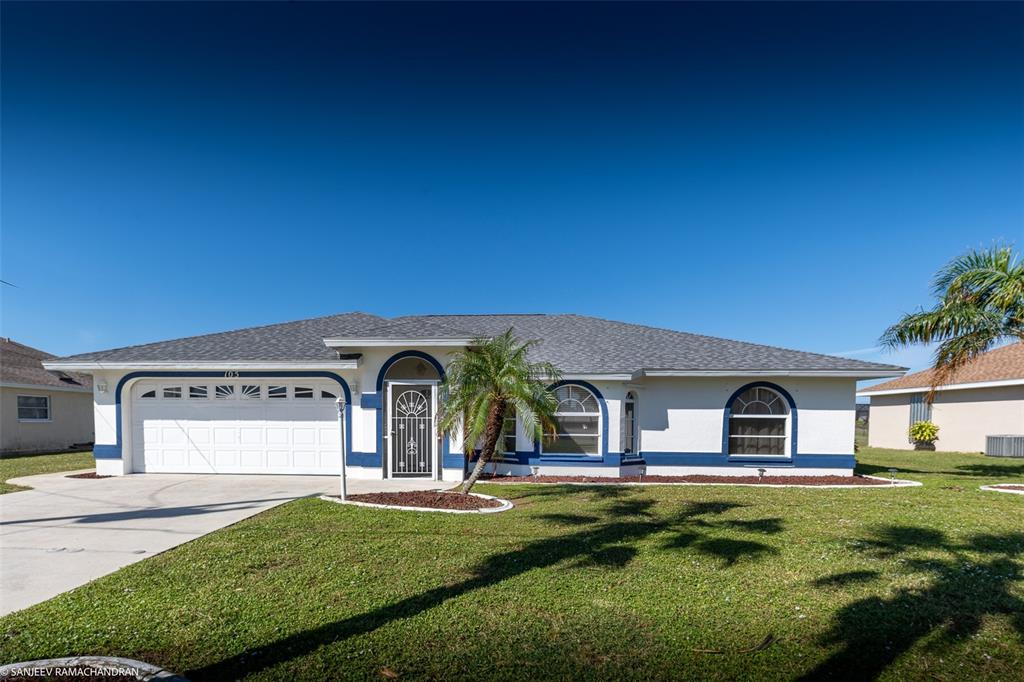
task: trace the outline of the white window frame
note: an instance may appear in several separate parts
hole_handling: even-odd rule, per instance
[[[581,457],[601,457],[603,431],[601,405],[597,395],[583,385],[575,383],[567,383],[555,390],[567,387],[579,389],[589,394],[594,400],[596,407],[596,412],[561,412],[557,407],[553,417],[596,417],[597,428],[596,434],[584,433],[556,433],[556,437],[592,437],[596,435],[596,452],[571,453],[555,452],[546,453],[550,456]],[[545,455],[542,441],[540,448],[540,453]],[[559,407],[564,402],[570,401],[566,399],[559,401]],[[584,402],[573,399],[572,402]]]
[[[734,408],[741,395],[737,395],[730,406],[728,439],[729,445],[727,454],[728,458],[751,459],[766,459],[787,460],[791,459],[791,429],[792,421],[791,417],[792,409],[785,397],[778,390],[765,386],[753,386],[750,390],[763,390],[773,393],[785,411],[783,415],[775,414],[760,415],[737,414]],[[732,418],[747,419],[770,419],[775,420],[784,419],[784,435],[756,436],[735,435],[731,434],[731,422]],[[783,440],[782,454],[733,453],[731,446],[732,438],[766,438]]]
[[[52,422],[53,418],[52,411],[52,403],[51,396],[45,395],[18,394],[16,397],[16,411],[20,414],[21,407],[17,402],[22,398],[43,398],[46,402],[46,418],[27,418],[17,417],[17,422],[30,423],[41,423]],[[38,408],[24,408],[27,409],[40,409]]]

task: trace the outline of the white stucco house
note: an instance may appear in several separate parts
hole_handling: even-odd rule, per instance
[[[857,395],[870,399],[869,428],[868,438],[870,446],[894,449],[914,449],[908,435],[909,426],[916,421],[929,420],[939,426],[939,436],[936,446],[940,451],[985,452],[986,436],[1007,435],[1024,435],[1024,343],[1014,343],[983,354],[957,371],[946,384],[937,387],[933,402],[929,405],[925,397],[932,384],[933,374],[931,370],[909,374],[897,379],[863,389]]]
[[[557,387],[559,435],[549,442],[536,443],[510,422],[499,472],[598,475],[626,475],[643,463],[650,474],[702,473],[748,475],[758,468],[770,468],[772,474],[851,474],[854,466],[855,385],[858,379],[899,376],[904,368],[573,315],[455,315],[382,318],[361,312],[338,315],[78,355],[46,362],[49,369],[93,374],[97,473],[111,475],[152,472],[339,474],[343,447],[349,476],[371,478],[416,476],[461,481],[468,466],[461,442],[436,431],[439,388],[450,354],[477,338],[497,335],[511,327],[520,339],[540,339],[533,357],[554,363],[565,375]]]

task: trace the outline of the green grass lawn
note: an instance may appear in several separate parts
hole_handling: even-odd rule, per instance
[[[31,475],[85,469],[93,467],[94,461],[91,451],[81,452],[25,455],[10,455],[0,458],[0,494],[9,493],[29,489],[28,487],[14,485],[7,483],[8,479]]]
[[[430,514],[345,507],[314,499],[296,501],[127,568],[0,622],[0,661],[79,654],[113,654],[156,662],[195,680],[246,679],[424,678],[777,679],[837,677],[938,680],[1020,680],[1024,657],[1024,497],[977,490],[981,484],[1024,480],[1024,463],[963,454],[909,453],[866,449],[858,456],[866,472],[895,466],[924,488],[835,490],[712,487],[480,486],[480,490],[515,500],[515,510],[491,516]]]

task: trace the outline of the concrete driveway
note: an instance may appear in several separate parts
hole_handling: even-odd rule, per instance
[[[306,496],[339,491],[337,476],[139,474],[103,479],[73,479],[66,472],[11,479],[12,483],[31,486],[31,490],[0,495],[0,615],[23,609],[131,564],[288,501]],[[349,479],[350,493],[449,487],[453,484],[422,480],[366,481]]]

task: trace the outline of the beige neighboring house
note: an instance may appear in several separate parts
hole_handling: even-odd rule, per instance
[[[57,451],[91,446],[94,436],[92,381],[90,375],[46,370],[41,363],[55,356],[0,336],[0,453]]]
[[[856,396],[870,398],[869,435],[869,446],[896,449],[914,449],[908,435],[909,424],[928,419],[940,427],[936,450],[984,453],[987,435],[1024,435],[1024,343],[1016,343],[987,352],[959,370],[946,385],[938,387],[933,404],[929,405],[925,398],[931,385],[933,370],[915,373],[861,390]]]

